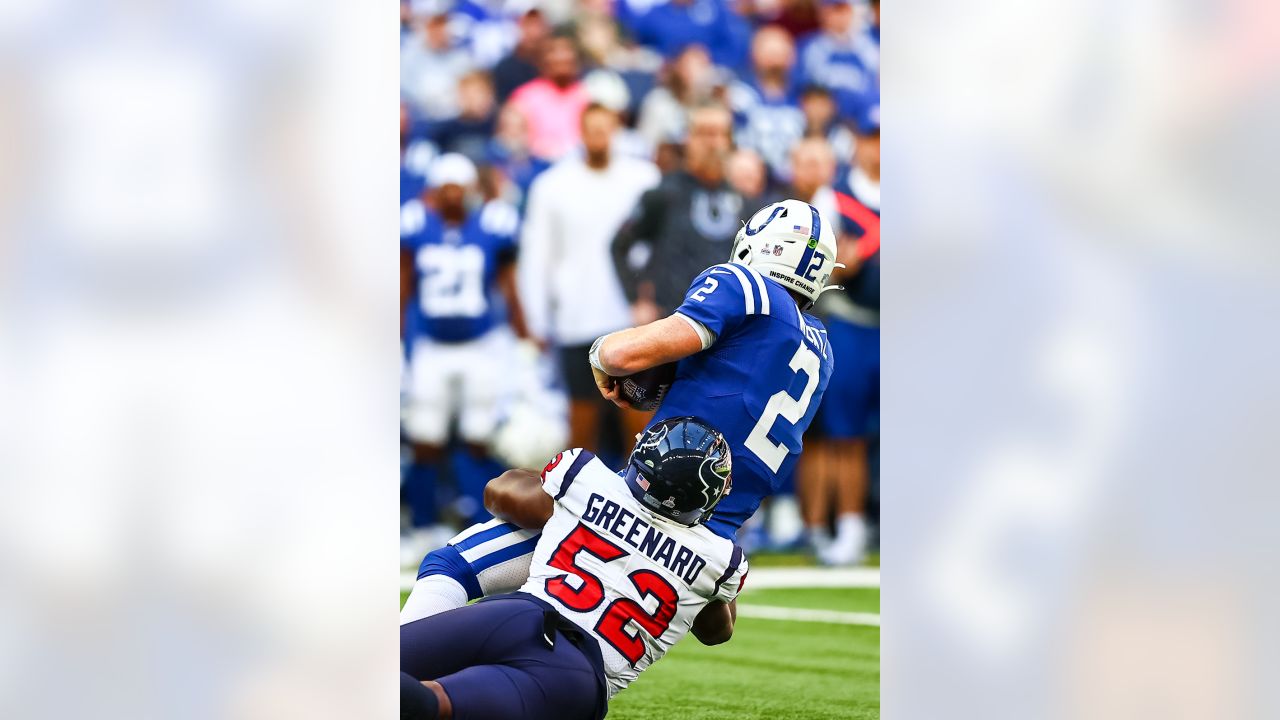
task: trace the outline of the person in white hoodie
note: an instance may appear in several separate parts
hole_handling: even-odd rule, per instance
[[[660,172],[653,163],[611,151],[620,123],[617,112],[594,102],[584,110],[581,116],[583,152],[564,159],[540,175],[531,187],[521,239],[518,283],[531,333],[558,350],[570,401],[570,446],[596,449],[599,445],[598,432],[604,412],[613,412],[613,406],[602,400],[585,359],[594,338],[631,326],[631,313],[610,256],[610,243],[645,191],[659,184]],[[622,410],[623,452],[630,448],[630,438],[644,429],[648,414]]]

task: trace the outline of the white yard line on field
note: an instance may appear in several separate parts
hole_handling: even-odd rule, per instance
[[[868,613],[794,608],[744,604],[737,606],[737,616],[742,617],[772,620],[811,622],[880,627],[880,614]]]

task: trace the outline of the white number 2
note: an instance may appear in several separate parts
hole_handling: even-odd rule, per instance
[[[714,278],[708,277],[705,284],[690,296],[691,299],[699,302],[703,302],[708,294],[714,291],[718,286],[718,281]]]
[[[818,356],[802,342],[790,362],[792,372],[806,372],[807,381],[799,399],[792,398],[785,388],[771,396],[761,416],[746,440],[745,446],[773,471],[777,472],[788,454],[788,450],[785,445],[776,443],[769,439],[768,434],[779,416],[793,424],[797,423],[804,417],[818,384],[821,364]]]

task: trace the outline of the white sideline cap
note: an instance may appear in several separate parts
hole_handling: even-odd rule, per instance
[[[433,189],[445,185],[452,184],[468,187],[474,185],[477,180],[477,172],[474,164],[466,157],[458,153],[446,153],[441,155],[430,164],[427,174],[429,184]]]

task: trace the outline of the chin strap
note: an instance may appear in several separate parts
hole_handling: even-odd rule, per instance
[[[832,285],[828,284],[821,289],[816,297],[803,309],[807,310],[812,308],[825,292],[833,290],[840,290],[844,289],[844,285]],[[834,264],[833,269],[843,269],[847,267],[844,263],[838,262]]]

